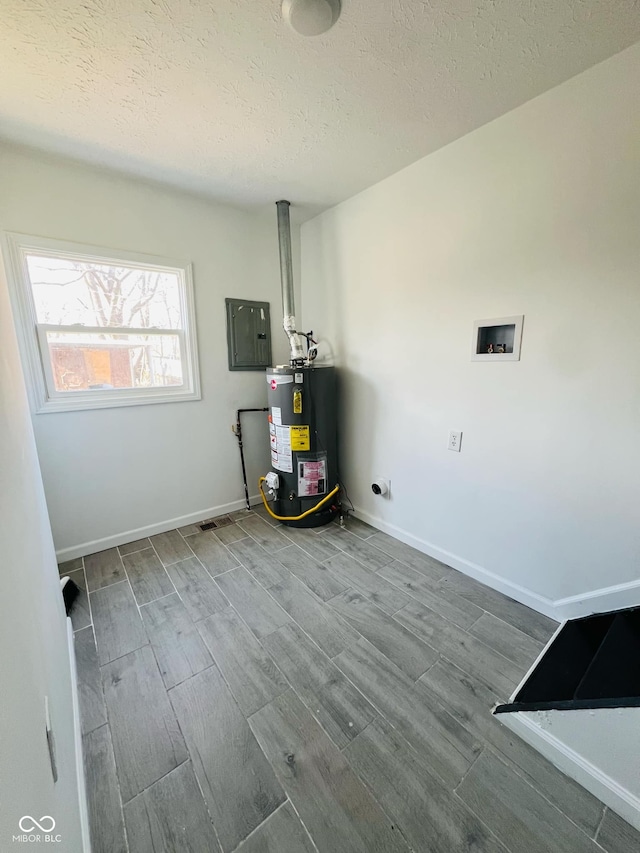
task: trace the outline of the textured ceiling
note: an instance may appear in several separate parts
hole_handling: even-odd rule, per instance
[[[328,34],[308,40],[294,33],[281,20],[276,0],[0,0],[0,137],[177,185],[241,205],[262,205],[283,196],[311,211],[336,203],[613,54],[640,39],[639,0],[343,0],[342,17]]]

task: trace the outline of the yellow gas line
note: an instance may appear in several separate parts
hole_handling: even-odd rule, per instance
[[[268,505],[268,502],[263,490],[262,485],[266,478],[261,476],[258,481],[259,490],[265,507],[270,516],[279,521],[296,521],[301,520],[315,512],[340,490],[339,484],[312,508],[297,516],[280,516],[275,514]]]

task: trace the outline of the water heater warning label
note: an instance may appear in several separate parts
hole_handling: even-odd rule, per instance
[[[271,456],[273,468],[285,472],[293,472],[292,453],[291,438],[290,427],[278,424],[274,424],[275,434],[271,433],[270,437],[271,443]]]
[[[326,460],[323,459],[315,461],[298,461],[298,495],[301,497],[306,496],[323,495],[326,491]]]
[[[310,428],[308,424],[303,426],[290,426],[291,436],[291,449],[294,451],[306,451],[310,450]]]

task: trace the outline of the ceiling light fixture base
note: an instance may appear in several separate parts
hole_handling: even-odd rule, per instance
[[[282,16],[286,23],[299,34],[305,36],[316,36],[327,32],[336,22],[340,16],[341,8],[341,0],[282,0]]]

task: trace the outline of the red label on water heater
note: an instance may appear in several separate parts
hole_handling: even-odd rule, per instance
[[[272,379],[270,383],[270,386],[272,390],[276,390],[277,388],[277,381],[276,379]]]

